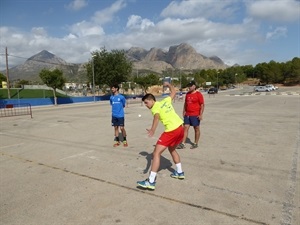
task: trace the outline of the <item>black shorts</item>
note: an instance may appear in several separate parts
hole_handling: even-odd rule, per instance
[[[184,124],[187,125],[193,126],[196,127],[200,125],[200,121],[198,117],[196,116],[184,116]]]
[[[125,124],[124,123],[124,117],[119,118],[115,117],[112,117],[112,121],[110,122],[112,122],[112,126],[123,126],[123,128]]]

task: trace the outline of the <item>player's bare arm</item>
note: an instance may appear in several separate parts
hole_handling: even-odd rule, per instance
[[[158,113],[154,115],[151,129],[146,129],[148,132],[148,136],[151,137],[153,136],[158,125],[160,116]]]
[[[173,85],[172,85],[168,82],[164,82],[163,86],[168,87],[170,90],[170,96],[172,100],[174,99],[176,95],[176,91]]]
[[[201,108],[199,116],[198,115],[199,120],[203,120],[203,114],[205,105],[203,104],[201,104],[200,108],[201,106]]]

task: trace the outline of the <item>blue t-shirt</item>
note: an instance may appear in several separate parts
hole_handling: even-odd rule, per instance
[[[124,96],[120,94],[116,94],[118,95],[112,95],[110,98],[110,103],[112,107],[112,116],[115,117],[120,118],[124,117],[124,108],[126,105],[126,100]]]

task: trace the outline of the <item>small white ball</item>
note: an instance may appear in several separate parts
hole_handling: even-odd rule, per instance
[[[139,114],[138,117],[141,117],[141,114]]]

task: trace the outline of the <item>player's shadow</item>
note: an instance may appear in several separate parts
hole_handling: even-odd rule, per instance
[[[119,136],[119,141],[123,142],[124,138],[123,139],[123,135],[121,131],[119,131],[119,135],[118,138]]]
[[[160,162],[160,166],[158,171],[166,169],[172,173],[175,171],[172,167],[172,162],[166,158],[162,156],[161,155]],[[147,163],[145,169],[144,168],[143,172],[145,175],[149,170],[150,169],[153,156],[152,153],[149,153],[145,151],[143,151],[139,153],[140,155],[145,156]]]
[[[186,138],[186,143],[193,144],[193,143],[189,137]]]

